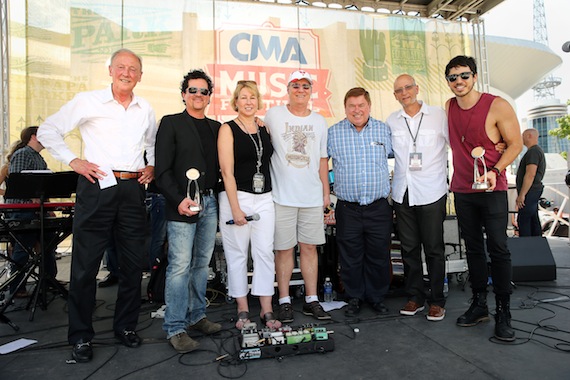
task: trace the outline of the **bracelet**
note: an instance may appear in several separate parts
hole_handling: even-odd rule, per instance
[[[500,176],[501,171],[496,167],[494,166],[489,169],[490,170],[491,170],[495,172],[496,172],[497,176]]]

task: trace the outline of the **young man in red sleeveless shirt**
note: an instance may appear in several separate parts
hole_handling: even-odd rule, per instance
[[[454,172],[451,184],[451,190],[454,194],[456,211],[463,239],[465,240],[470,278],[473,295],[472,303],[468,310],[457,319],[457,326],[472,326],[489,319],[486,299],[487,295],[488,269],[484,245],[486,236],[487,251],[491,260],[491,274],[496,301],[495,326],[495,338],[505,341],[515,341],[515,334],[510,323],[510,295],[512,291],[512,270],[510,253],[508,249],[506,232],[508,220],[507,183],[505,169],[518,155],[522,149],[522,142],[518,120],[512,107],[506,100],[490,94],[477,91],[474,87],[477,80],[477,68],[474,58],[465,56],[457,56],[447,64],[445,74],[448,85],[455,96],[446,102],[446,109],[448,117],[450,145],[452,149]],[[480,174],[486,172],[474,181],[474,156],[483,156],[477,160]],[[502,154],[495,149],[495,145],[500,142],[505,142],[506,148]]]

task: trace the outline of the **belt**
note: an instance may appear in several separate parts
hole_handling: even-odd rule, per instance
[[[379,198],[368,204],[364,205],[363,205],[358,202],[352,202],[341,200],[339,198],[339,202],[342,202],[353,207],[358,207],[362,208],[363,207],[367,207],[375,204],[386,198]]]
[[[215,196],[216,193],[214,189],[206,189],[202,191],[202,194],[205,196]]]
[[[119,179],[124,180],[133,179],[137,179],[141,177],[142,176],[142,172],[129,172],[117,171],[113,171],[114,176]]]

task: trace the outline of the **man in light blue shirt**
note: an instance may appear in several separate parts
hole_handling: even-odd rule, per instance
[[[382,122],[370,117],[371,102],[369,93],[363,88],[358,87],[347,91],[344,100],[346,118],[330,128],[328,138],[328,154],[332,159],[335,176],[334,190],[338,200],[336,208],[336,236],[341,267],[340,273],[349,305],[345,311],[345,316],[352,317],[359,313],[363,301],[367,301],[373,309],[382,314],[389,313],[383,302],[390,284],[390,255],[389,248],[393,222],[392,209],[387,199],[390,192],[389,172],[387,158],[392,151],[391,136],[388,127]]]

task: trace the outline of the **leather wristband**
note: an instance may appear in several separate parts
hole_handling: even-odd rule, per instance
[[[500,176],[501,171],[496,167],[494,166],[490,168],[489,169],[489,170],[493,171],[498,175],[496,176]]]

